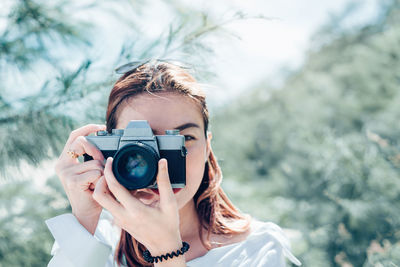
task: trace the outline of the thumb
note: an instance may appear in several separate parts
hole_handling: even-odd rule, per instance
[[[158,165],[157,183],[160,196],[160,206],[166,205],[171,202],[176,200],[172,189],[168,172],[167,160],[163,158],[159,160]]]

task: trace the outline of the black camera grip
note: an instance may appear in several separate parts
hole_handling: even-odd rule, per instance
[[[109,157],[114,157],[114,155],[115,155],[117,151],[115,150],[101,150],[102,153],[105,160]],[[93,160],[93,157],[85,153],[84,155],[83,153],[84,160],[85,162],[91,160]]]
[[[85,153],[84,155],[83,153],[84,161],[85,162],[91,160],[93,160],[93,157]]]

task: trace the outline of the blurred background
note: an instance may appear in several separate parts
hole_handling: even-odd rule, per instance
[[[213,133],[213,146],[224,172],[223,188],[241,210],[261,220],[274,222],[285,228],[291,239],[294,254],[307,266],[400,266],[400,0],[276,1],[257,0],[245,1],[220,0],[197,3],[182,0],[156,1],[130,0],[84,1],[2,0],[0,4],[0,266],[47,266],[53,240],[44,223],[45,219],[71,211],[60,183],[54,173],[54,164],[71,130],[89,123],[104,123],[108,93],[118,77],[114,72],[115,67],[131,61],[152,57],[180,60],[193,65],[193,74],[206,90],[211,111],[211,129]]]

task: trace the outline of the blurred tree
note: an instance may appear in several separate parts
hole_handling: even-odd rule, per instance
[[[220,39],[223,35],[233,37],[234,34],[225,29],[226,24],[238,20],[250,18],[250,16],[237,12],[228,17],[216,18],[213,14],[201,11],[176,1],[166,2],[167,8],[173,15],[174,19],[159,36],[155,37],[143,30],[142,12],[148,6],[142,1],[106,1],[101,3],[93,1],[85,4],[78,4],[73,1],[64,1],[60,0],[49,2],[37,0],[19,0],[6,3],[0,29],[0,105],[0,169],[5,177],[6,166],[18,166],[22,160],[36,165],[44,159],[50,159],[57,155],[71,129],[84,122],[92,121],[103,122],[108,91],[116,76],[112,74],[112,68],[131,60],[143,60],[149,58],[164,58],[184,61],[189,65],[196,66],[194,75],[199,78],[212,76],[212,69],[205,67],[212,58],[213,50],[205,38],[217,33]],[[111,66],[99,64],[90,51],[95,46],[92,35],[101,33],[100,25],[96,25],[94,20],[90,23],[84,20],[79,14],[97,11],[101,16],[102,9],[113,15],[117,28],[122,24],[129,27],[129,31],[125,34],[127,39]],[[101,66],[93,67],[93,62]],[[122,12],[120,6],[125,6]]]
[[[52,177],[47,183],[45,188],[38,189],[32,180],[21,181],[5,184],[0,187],[0,266],[46,266],[50,258],[50,253],[53,243],[53,239],[44,222],[44,219],[53,217],[67,212],[71,212],[64,190],[56,177]]]
[[[87,70],[91,61],[82,62],[77,70],[67,71],[63,68],[59,70],[59,74],[47,80],[38,88],[33,88],[29,80],[29,75],[34,68],[38,74],[43,69],[49,72],[49,65],[56,69],[62,67],[57,62],[58,57],[52,54],[51,46],[60,46],[63,42],[87,47],[88,43],[83,36],[71,22],[67,19],[66,2],[56,1],[51,5],[45,5],[37,1],[25,0],[10,2],[4,2],[5,8],[1,11],[9,13],[3,14],[0,36],[0,96],[0,167],[4,176],[6,166],[16,165],[22,160],[26,160],[31,163],[37,164],[40,160],[47,158],[60,148],[60,139],[65,136],[64,130],[72,128],[72,122],[68,116],[60,112],[56,113],[53,109],[68,100],[73,93],[69,91],[77,91],[76,83]],[[17,80],[25,81],[24,88],[20,88],[21,84]],[[53,127],[55,123],[61,127]]]
[[[221,112],[214,120],[213,125],[217,154],[224,159],[223,164],[226,176],[234,176],[241,185],[241,192],[232,190],[244,210],[263,218],[277,220],[281,225],[302,230],[304,240],[295,246],[305,266],[400,266],[399,250],[400,240],[400,107],[400,1],[380,1],[382,11],[377,20],[372,24],[357,28],[334,27],[334,32],[328,26],[315,37],[316,44],[302,68],[289,76],[284,86],[278,89],[266,89],[264,85],[243,97],[234,105]],[[340,25],[341,21],[335,21],[335,26]],[[227,183],[227,189],[234,188]]]

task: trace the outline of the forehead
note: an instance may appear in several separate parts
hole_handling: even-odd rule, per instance
[[[196,123],[204,130],[202,113],[199,104],[189,97],[178,94],[176,93],[165,92],[161,93],[153,94],[147,93],[142,93],[131,98],[124,102],[120,108],[118,117],[117,128],[125,128],[130,120],[147,120],[149,123],[155,134],[164,134],[164,131],[168,129],[173,129],[186,123]]]

